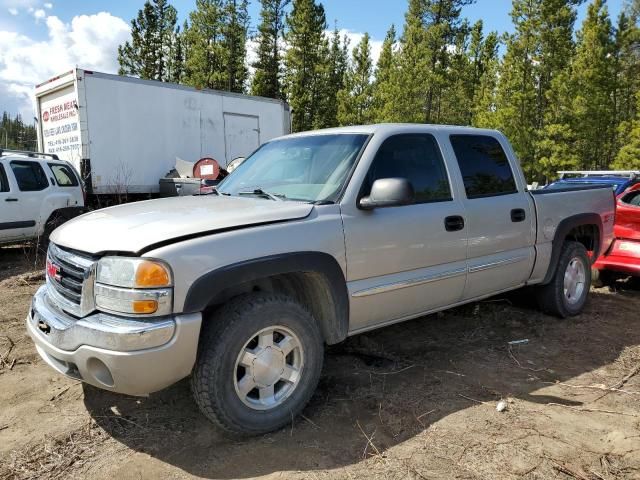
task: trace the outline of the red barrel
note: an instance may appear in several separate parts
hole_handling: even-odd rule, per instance
[[[198,178],[202,179],[213,180],[217,179],[220,173],[220,167],[218,163],[215,159],[208,157],[204,157],[197,161],[194,166],[193,170],[193,174],[194,178]]]

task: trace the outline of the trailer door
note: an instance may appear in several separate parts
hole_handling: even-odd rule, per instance
[[[248,156],[260,146],[260,136],[259,117],[225,112],[224,114],[225,144],[226,161],[225,166],[235,158]]]

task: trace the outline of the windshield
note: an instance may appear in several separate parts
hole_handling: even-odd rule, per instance
[[[240,166],[219,185],[218,190],[222,195],[266,194],[286,200],[294,200],[314,202],[336,202],[360,151],[368,138],[366,134],[325,134],[286,138],[265,144],[244,161]]]

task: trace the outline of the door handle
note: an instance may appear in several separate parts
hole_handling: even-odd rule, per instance
[[[446,231],[450,232],[463,230],[465,225],[464,217],[455,215],[457,216],[449,216],[445,218],[444,222]]]
[[[8,202],[16,202],[19,200],[16,198],[6,198],[5,201]]]
[[[512,210],[511,211],[511,221],[516,223],[519,222],[523,222],[526,218],[526,213],[524,209],[514,209]]]

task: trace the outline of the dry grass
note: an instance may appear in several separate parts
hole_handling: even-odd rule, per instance
[[[43,442],[14,452],[6,463],[0,463],[0,477],[9,480],[33,480],[45,478],[54,480],[68,477],[71,471],[76,471],[80,468],[90,459],[95,456],[99,446],[109,438],[105,431],[96,425],[95,420],[90,420],[82,427],[60,438],[45,438]]]

